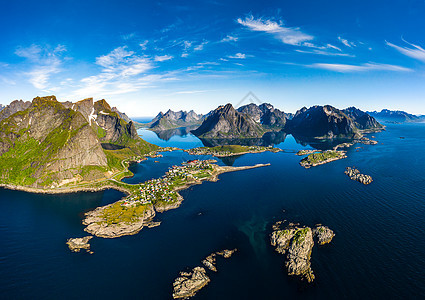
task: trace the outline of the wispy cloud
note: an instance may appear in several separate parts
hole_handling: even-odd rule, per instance
[[[193,48],[194,51],[199,51],[203,50],[205,45],[209,43],[208,41],[203,41],[203,42]]]
[[[247,55],[242,53],[236,53],[235,55],[231,55],[227,56],[228,58],[235,59],[246,59],[247,57]]]
[[[226,36],[226,37],[221,40],[221,42],[234,42],[238,41],[238,37],[229,35]]]
[[[354,42],[351,42],[346,39],[343,38],[339,36],[338,39],[341,43],[347,47],[352,48],[357,46],[358,45]]]
[[[399,52],[409,57],[425,62],[425,49],[417,45],[409,43],[404,41],[412,47],[401,47],[386,41],[386,44],[391,47],[395,49]]]
[[[317,49],[309,50],[305,50],[297,49],[296,52],[309,54],[313,54],[329,56],[335,56],[350,57],[354,57],[354,55],[345,53],[337,52],[333,52],[322,50]]]
[[[149,41],[150,40],[145,40],[145,41],[139,44],[139,46],[140,46],[142,50],[146,50],[147,49],[147,45]]]
[[[154,67],[152,60],[144,56],[137,55],[134,51],[129,51],[126,46],[122,46],[115,49],[109,53],[96,58],[96,64],[102,67],[99,74],[87,77],[80,80],[79,88],[72,94],[76,97],[103,96],[129,93],[140,89],[160,80],[172,79],[171,77],[158,74],[148,74],[146,73]],[[155,57],[154,61],[158,58],[163,59],[165,57]]]
[[[155,56],[154,60],[160,62],[170,60],[174,57],[173,56],[167,55],[164,55],[160,56]]]
[[[62,45],[58,45],[54,48],[47,46],[43,47],[39,45],[34,44],[29,47],[20,47],[16,49],[15,54],[26,59],[31,66],[31,70],[25,73],[29,78],[29,82],[37,89],[45,91],[49,89],[49,80],[52,75],[61,71],[61,67],[62,61],[61,57],[62,53],[66,52],[66,48]]]
[[[412,71],[411,69],[395,65],[384,64],[374,63],[367,63],[359,65],[343,64],[316,63],[306,66],[313,68],[321,69],[343,73],[353,72],[376,71],[399,71],[403,72]]]
[[[314,39],[314,37],[301,31],[300,28],[294,27],[289,27],[285,26],[281,20],[277,22],[271,19],[261,18],[256,19],[251,15],[247,15],[244,19],[240,18],[237,19],[237,22],[252,31],[264,32],[272,34],[276,38],[282,41],[283,43],[291,45],[302,45],[303,42],[309,41]]]

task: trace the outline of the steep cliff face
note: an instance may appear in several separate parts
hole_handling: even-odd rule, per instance
[[[0,176],[0,183],[37,187],[49,187],[62,184],[67,181],[80,181],[90,177],[90,180],[108,177],[109,172],[122,168],[120,161],[126,157],[137,155],[148,152],[156,147],[142,140],[137,134],[132,122],[128,123],[121,119],[117,113],[111,111],[109,105],[103,100],[93,103],[93,99],[88,99],[75,103],[59,103],[54,96],[35,98],[26,109],[19,111],[0,121],[0,168],[2,172]],[[117,151],[102,149],[103,142],[116,144],[120,146]]]
[[[361,110],[354,107],[350,107],[348,108],[343,110],[343,112],[353,120],[355,124],[358,129],[368,131],[381,130],[384,128],[383,127],[375,118],[371,116],[367,113],[362,111]]]
[[[30,100],[25,102],[21,100],[15,100],[1,110],[0,111],[0,121],[1,121],[7,118],[13,114],[17,112],[22,111],[28,108],[31,104]]]
[[[211,115],[204,121],[200,127],[192,132],[199,137],[206,138],[250,138],[261,137],[265,131],[260,124],[256,123],[249,115],[241,113],[235,110],[231,104],[227,104],[227,105],[219,107],[211,113]]]
[[[97,134],[98,137],[102,143],[118,144],[123,146],[127,146],[131,142],[139,139],[137,132],[132,121],[127,122],[119,116],[123,113],[119,112],[117,108],[112,109],[108,103],[104,99],[94,102],[92,97],[80,101],[71,106],[72,109],[81,113],[89,124]]]
[[[149,127],[153,130],[158,131],[171,129],[181,127],[186,127],[201,124],[204,118],[203,115],[197,114],[192,110],[188,112],[182,111],[175,112],[169,109],[165,114],[161,112],[150,122]]]
[[[73,178],[86,166],[107,166],[106,156],[95,134],[81,113],[66,108],[53,97],[36,97],[26,110],[20,111],[1,121],[0,126],[0,163],[2,171],[1,181],[7,183],[12,182],[16,184],[36,186],[44,186],[56,181]]]
[[[285,126],[287,118],[286,114],[278,109],[274,108],[272,104],[266,103],[262,104],[258,106],[252,103],[247,105],[243,106],[238,109],[239,112],[249,115],[252,119],[264,126],[270,128],[281,129]]]
[[[314,106],[308,109],[304,107],[296,113],[292,120],[288,120],[285,127],[286,132],[305,137],[320,138],[338,138],[336,137],[352,138],[359,135],[359,131],[353,120],[342,111],[328,105],[324,106]]]

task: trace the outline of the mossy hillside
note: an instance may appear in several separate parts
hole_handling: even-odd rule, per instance
[[[51,161],[52,157],[74,136],[78,133],[81,128],[87,125],[87,123],[80,124],[74,119],[76,112],[69,110],[61,110],[57,103],[51,100],[53,107],[49,106],[50,110],[52,109],[56,112],[55,116],[62,121],[60,125],[49,132],[42,141],[36,139],[31,135],[30,126],[27,127],[17,124],[26,122],[22,121],[30,114],[33,115],[47,105],[43,99],[38,99],[30,111],[20,112],[3,121],[0,126],[0,132],[12,132],[17,139],[12,140],[2,139],[3,142],[8,142],[11,146],[8,151],[1,156],[0,163],[0,167],[2,170],[1,181],[5,183],[21,185],[30,185],[39,179],[43,182],[48,183],[50,182],[43,171]]]
[[[140,217],[144,215],[147,210],[152,209],[152,204],[142,204],[138,203],[134,205],[127,206],[123,203],[126,201],[118,201],[103,210],[102,217],[108,225],[118,224],[123,223],[132,223],[139,220]]]

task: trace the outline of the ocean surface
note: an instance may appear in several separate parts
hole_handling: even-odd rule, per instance
[[[248,154],[218,163],[236,166],[270,162],[272,166],[220,175],[218,182],[208,182],[190,188],[182,192],[184,200],[180,208],[157,215],[162,224],[158,227],[143,230],[137,235],[112,239],[92,238],[91,243],[94,254],[71,253],[65,243],[67,238],[85,236],[81,222],[83,213],[89,209],[121,199],[122,193],[110,190],[96,193],[82,193],[67,195],[37,195],[0,189],[0,299],[171,299],[173,281],[181,271],[200,265],[202,259],[212,252],[226,248],[238,248],[238,252],[230,259],[218,261],[218,273],[210,275],[211,283],[199,292],[195,299],[424,299],[425,294],[425,124],[387,124],[387,130],[374,135],[380,144],[374,146],[358,145],[348,150],[348,158],[306,170],[298,165],[300,159],[293,152],[312,147],[300,144],[291,136],[287,136],[285,141],[277,146],[286,151],[277,153]],[[305,288],[286,275],[283,256],[276,253],[270,245],[268,237],[273,223],[278,220],[286,220],[312,226],[317,223],[326,224],[337,234],[331,244],[313,248],[312,266],[316,279],[314,284]],[[164,158],[151,159],[131,166],[136,175],[124,181],[134,183],[161,176],[168,167],[192,158],[184,152],[164,153]],[[190,134],[176,136],[164,141],[151,132],[141,130],[140,134],[148,141],[161,145],[184,147],[200,146],[200,141]],[[367,186],[351,180],[343,173],[346,166],[354,166],[373,177],[373,183]]]

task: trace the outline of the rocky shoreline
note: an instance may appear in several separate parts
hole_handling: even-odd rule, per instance
[[[305,226],[301,226],[298,224],[289,223],[287,226],[283,227],[284,221],[278,221],[273,226],[273,230],[270,236],[270,244],[275,247],[275,251],[285,256],[285,265],[288,275],[297,277],[302,281],[310,283],[314,281],[315,277],[312,270],[310,261],[312,250],[314,246],[314,241],[315,239],[320,246],[330,242],[334,236],[334,232],[327,227],[319,224],[312,228]]]

